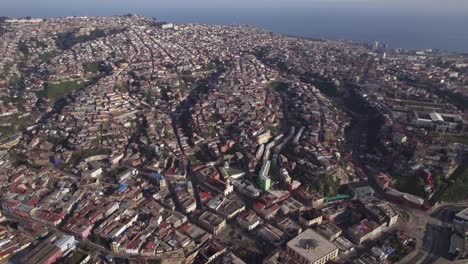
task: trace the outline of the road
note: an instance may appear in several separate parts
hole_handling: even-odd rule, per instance
[[[411,220],[403,225],[402,229],[417,240],[418,244],[415,251],[401,261],[401,263],[416,264],[429,264],[434,262],[441,257],[447,259],[448,255],[450,236],[452,232],[450,229],[455,213],[467,207],[463,204],[446,204],[435,209],[433,213],[429,213],[424,211],[408,208],[403,208],[398,205],[393,205],[401,210],[406,210],[412,215]]]
[[[400,219],[397,227],[416,239],[417,243],[416,250],[402,260],[401,263],[416,264],[425,264],[434,263],[438,258],[442,257],[447,258],[449,248],[451,231],[450,226],[453,218],[454,212],[468,206],[468,202],[456,204],[444,204],[436,206],[433,210],[433,213],[427,212],[396,204],[392,205],[400,211],[406,211],[410,213],[412,217],[408,222]],[[361,155],[365,154],[365,148],[361,147],[366,145],[366,139],[364,135],[368,133],[368,121],[366,115],[356,113],[352,109],[348,109],[342,101],[343,110],[352,117],[352,125],[348,135],[348,139],[352,145],[352,160],[358,167],[361,163]],[[389,110],[383,105],[378,105],[385,110]],[[394,122],[397,121],[392,117]]]

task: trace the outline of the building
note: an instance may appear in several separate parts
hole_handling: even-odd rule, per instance
[[[0,212],[0,223],[6,221],[7,220],[5,216]]]
[[[452,260],[462,260],[467,261],[468,259],[464,259],[468,256],[468,240],[456,233],[453,233],[450,237],[449,255]],[[465,263],[467,262],[462,262]]]
[[[230,167],[228,162],[226,162],[224,166],[222,166],[218,167],[219,170],[223,178],[224,179],[228,179],[237,180],[241,179],[245,176],[246,172],[242,170],[233,168]]]
[[[288,255],[289,255],[300,263],[311,264],[321,264],[326,263],[330,260],[332,260],[337,257],[338,253],[338,248],[332,243],[311,229],[308,229],[287,243],[287,251]]]
[[[376,222],[381,225],[384,224],[388,227],[392,226],[397,222],[399,213],[387,202],[372,196],[363,196],[358,199],[365,208],[364,212],[367,218]]]
[[[0,142],[0,149],[9,149],[13,147],[19,143],[21,139],[22,138],[18,135],[16,135],[8,139],[4,140]]]
[[[288,254],[285,249],[281,249],[274,251],[274,252],[264,259],[263,264],[276,264],[294,263],[298,262],[296,261],[290,256]]]
[[[271,137],[270,131],[268,130],[266,130],[262,132],[257,136],[257,142],[259,145],[267,143],[268,141]]]
[[[424,199],[415,195],[398,191],[398,190],[392,188],[388,188],[384,193],[384,197],[388,200],[413,207],[414,208],[420,209],[424,209],[425,210],[430,208]]]
[[[419,113],[415,111],[409,112],[409,117],[413,126],[429,128],[433,128],[437,131],[443,132],[447,131],[455,131],[459,130],[461,126],[465,125],[465,121],[462,116],[455,114],[441,113],[433,112],[428,114],[426,113]]]
[[[256,235],[257,235],[264,241],[265,241],[274,246],[277,247],[281,246],[288,238],[288,235],[279,229],[269,224],[265,224],[260,226],[257,230]]]
[[[77,243],[74,236],[64,236],[61,238],[57,239],[54,243],[55,246],[59,247],[62,253],[62,256],[65,256],[75,249]]]
[[[295,180],[294,180],[289,184],[288,185],[288,189],[289,191],[293,191],[297,189],[301,186],[301,183],[299,181]]]
[[[322,221],[323,214],[322,214],[321,210],[313,208],[312,209],[302,212],[299,217],[299,224],[304,227],[309,227],[311,226],[320,224]]]
[[[380,189],[384,191],[391,187],[394,183],[394,181],[392,177],[385,173],[381,172],[377,174],[376,174],[373,176],[376,183],[379,187]]]
[[[260,194],[260,190],[255,187],[254,184],[246,180],[240,180],[238,181],[233,181],[233,185],[235,190],[240,193],[250,198],[255,198],[259,196]]]
[[[357,224],[349,228],[348,227],[347,233],[353,242],[357,244],[360,244],[366,240],[373,238],[380,234],[383,230],[385,225],[387,224],[380,225],[377,223],[373,221],[367,220],[369,219],[364,219],[364,220]]]
[[[292,238],[300,234],[302,231],[303,230],[301,226],[300,226],[294,221],[290,218],[286,217],[286,218],[275,220],[276,224],[276,226],[288,236],[288,238]]]
[[[456,214],[453,221],[454,221],[454,224],[462,225],[468,228],[468,208],[465,209]]]
[[[349,194],[354,198],[356,198],[364,196],[373,196],[373,195],[375,192],[367,183],[363,182],[358,182],[354,183],[351,183],[347,185],[348,191],[349,189]]]
[[[318,192],[309,192],[305,187],[301,187],[296,190],[295,190],[293,194],[296,199],[302,203],[307,206],[311,206],[315,208],[320,207],[323,205],[324,201],[324,197]]]
[[[267,191],[270,189],[271,185],[271,180],[269,177],[269,172],[271,164],[271,162],[272,161],[269,160],[265,161],[261,168],[259,177],[258,181],[259,185],[262,190]]]
[[[166,181],[164,176],[160,174],[156,173],[152,173],[150,174],[149,175],[149,179],[151,182],[155,182],[155,183],[159,184],[160,187],[166,187]]]
[[[130,169],[130,168],[120,173],[116,176],[116,180],[120,183],[122,183],[126,181],[132,176],[134,176],[138,174],[138,170],[133,168]]]
[[[161,28],[164,30],[170,29],[174,29],[175,25],[172,23],[169,23],[161,25]]]
[[[431,113],[429,113],[429,115],[432,121],[435,122],[443,122],[444,120],[440,114],[435,112]]]
[[[350,241],[343,237],[337,237],[334,241],[333,243],[338,247],[340,253],[347,254],[355,250],[354,244]]]
[[[27,264],[49,264],[53,263],[62,256],[62,252],[60,248],[52,244],[47,241],[43,241],[36,246],[34,248],[21,258],[20,263]]]
[[[236,220],[239,225],[243,228],[249,231],[253,230],[254,229],[261,223],[261,219],[255,212],[251,211],[244,211],[237,216]]]
[[[271,179],[269,177],[265,176],[260,176],[259,178],[259,182],[258,182],[261,189],[265,191],[268,191],[270,189],[271,185]]]
[[[217,234],[223,230],[226,224],[226,220],[217,215],[213,213],[207,211],[203,212],[202,211],[198,211],[194,213],[194,217],[197,223],[203,228],[209,232],[216,235]]]
[[[219,261],[222,263],[240,264],[246,264],[245,262],[233,253],[231,252],[227,252],[227,253],[223,255],[221,260]]]
[[[206,246],[201,249],[200,250],[196,257],[195,263],[206,263],[206,264],[215,262],[219,257],[226,253],[226,247],[222,245],[216,241],[212,240]]]
[[[282,214],[286,215],[291,214],[295,214],[304,210],[305,208],[305,206],[301,203],[293,198],[294,197],[289,197],[281,203],[280,209],[282,213]]]
[[[322,235],[331,241],[332,241],[338,238],[342,234],[342,230],[337,226],[330,221],[320,225],[317,227],[317,231]]]

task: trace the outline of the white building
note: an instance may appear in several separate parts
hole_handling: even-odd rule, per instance
[[[287,252],[290,256],[298,261],[298,263],[311,264],[324,264],[338,256],[338,248],[332,243],[311,229],[308,229],[303,232],[287,243]]]
[[[66,235],[55,241],[54,245],[60,248],[61,252],[63,257],[75,249],[77,243],[74,236],[72,236]]]

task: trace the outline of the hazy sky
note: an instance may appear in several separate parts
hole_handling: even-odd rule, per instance
[[[407,11],[425,13],[464,13],[468,14],[468,0],[167,0],[163,1],[157,0],[0,0],[0,15],[11,16],[24,16],[28,15],[35,16],[54,14],[54,16],[63,15],[80,15],[84,13],[108,15],[113,14],[119,14],[124,12],[131,13],[148,13],[151,11],[156,14],[166,11],[174,11],[178,10],[183,11],[199,11],[201,10],[210,11],[214,10],[224,12],[230,9],[239,10],[255,9],[304,8],[326,8],[341,9],[353,11],[366,10],[373,9],[379,12],[399,10],[403,12]]]

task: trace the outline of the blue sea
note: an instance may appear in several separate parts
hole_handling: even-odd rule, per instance
[[[197,8],[192,6],[185,8],[163,7],[147,4],[143,6],[129,4],[125,6],[118,6],[112,5],[112,1],[99,0],[94,3],[108,3],[108,5],[101,4],[80,6],[77,0],[73,6],[60,5],[56,7],[46,6],[30,8],[23,6],[19,9],[13,4],[0,3],[0,15],[12,17],[30,16],[35,17],[55,17],[77,15],[114,15],[132,13],[140,14],[160,20],[178,23],[186,23],[191,22],[213,24],[250,24],[282,34],[306,37],[339,40],[349,40],[369,43],[375,41],[385,43],[394,48],[419,49],[436,49],[459,52],[468,53],[468,9],[461,12],[421,12],[416,9],[396,9],[343,7],[334,5],[330,6],[323,4],[301,8],[296,6],[277,8],[256,6],[252,8],[247,7],[221,8],[206,6]]]

